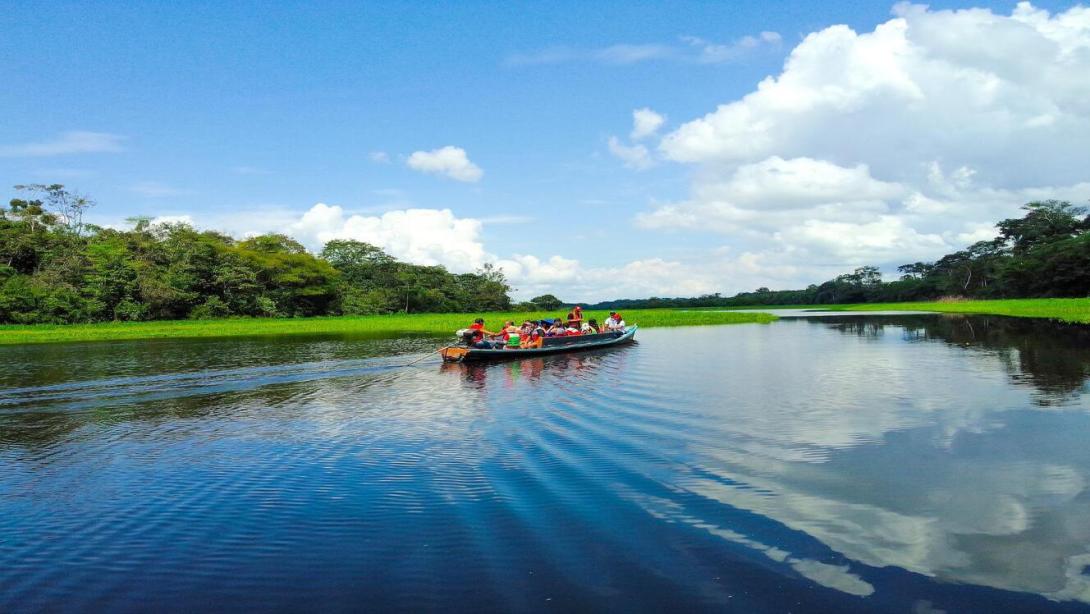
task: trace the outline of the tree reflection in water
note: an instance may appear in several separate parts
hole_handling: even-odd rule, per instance
[[[441,567],[414,568],[372,586],[376,592],[418,589],[417,577],[462,586],[520,586],[527,567],[572,571],[560,585],[568,594],[630,596],[659,581],[673,597],[726,607],[744,590],[770,610],[798,609],[775,600],[829,599],[822,611],[905,611],[910,599],[950,611],[1090,604],[1090,446],[1090,397],[1084,391],[1090,352],[1086,329],[1031,321],[927,315],[788,319],[771,325],[647,330],[640,346],[493,364],[401,367],[408,359],[386,351],[405,344],[325,340],[137,346],[0,350],[23,361],[0,361],[0,493],[0,527],[19,541],[0,549],[0,563],[31,561],[31,572],[61,568],[40,555],[41,544],[134,552],[108,562],[132,564],[109,581],[138,587],[150,581],[145,560],[169,566],[176,581],[206,591],[203,562],[170,545],[198,543],[244,570],[257,568],[224,528],[247,538],[273,535],[278,567],[298,561],[329,563],[329,570],[395,569],[380,553],[425,546]],[[91,567],[71,584],[42,581],[27,586],[71,598],[66,586],[93,596],[107,570]],[[486,555],[493,576],[461,576],[466,551]],[[309,564],[285,581],[256,586],[266,595],[320,576]],[[120,530],[60,531],[87,518]],[[458,534],[470,550],[439,549],[436,539]],[[158,514],[182,514],[187,521],[155,525]],[[348,553],[325,547],[374,543],[380,550],[352,548]],[[153,540],[130,528],[158,525]],[[413,358],[437,344],[424,339]]]
[[[1040,406],[1050,406],[1064,403],[1085,390],[1090,374],[1090,326],[1064,323],[1038,319],[943,314],[914,316],[860,316],[813,318],[843,333],[866,338],[881,338],[889,327],[907,341],[940,342],[972,352],[988,354],[1000,360],[1009,376],[1016,385],[1032,387],[1037,392],[1033,401]]]

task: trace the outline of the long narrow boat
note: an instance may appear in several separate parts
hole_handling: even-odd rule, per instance
[[[616,346],[631,343],[639,326],[633,325],[623,333],[599,333],[601,334],[545,338],[541,348],[525,349],[483,349],[459,346],[449,346],[440,350],[444,362],[470,362],[517,359],[561,353],[583,351]]]

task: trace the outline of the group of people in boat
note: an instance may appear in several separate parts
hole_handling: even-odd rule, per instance
[[[565,337],[606,333],[625,332],[627,326],[619,313],[612,311],[603,324],[599,325],[596,319],[592,318],[584,321],[581,307],[576,306],[568,313],[566,318],[559,318],[525,321],[520,325],[516,325],[514,321],[506,321],[501,330],[495,332],[485,329],[485,322],[483,318],[477,318],[469,328],[464,331],[465,339],[469,346],[478,349],[533,349],[543,347],[545,339],[551,337]]]

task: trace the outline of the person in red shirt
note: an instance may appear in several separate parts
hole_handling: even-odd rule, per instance
[[[476,318],[469,328],[471,335],[469,341],[471,347],[482,349],[492,349],[493,344],[485,340],[485,336],[496,337],[499,333],[490,332],[484,328],[484,318]]]

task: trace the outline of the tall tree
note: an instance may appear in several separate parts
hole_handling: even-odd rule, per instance
[[[550,311],[564,304],[563,302],[555,296],[551,294],[544,294],[531,299],[531,302],[539,308],[546,311]]]
[[[26,191],[40,196],[44,199],[46,207],[56,213],[70,231],[77,235],[81,235],[84,229],[83,218],[86,211],[97,204],[84,195],[68,191],[63,184],[28,184],[15,186],[16,190]]]

